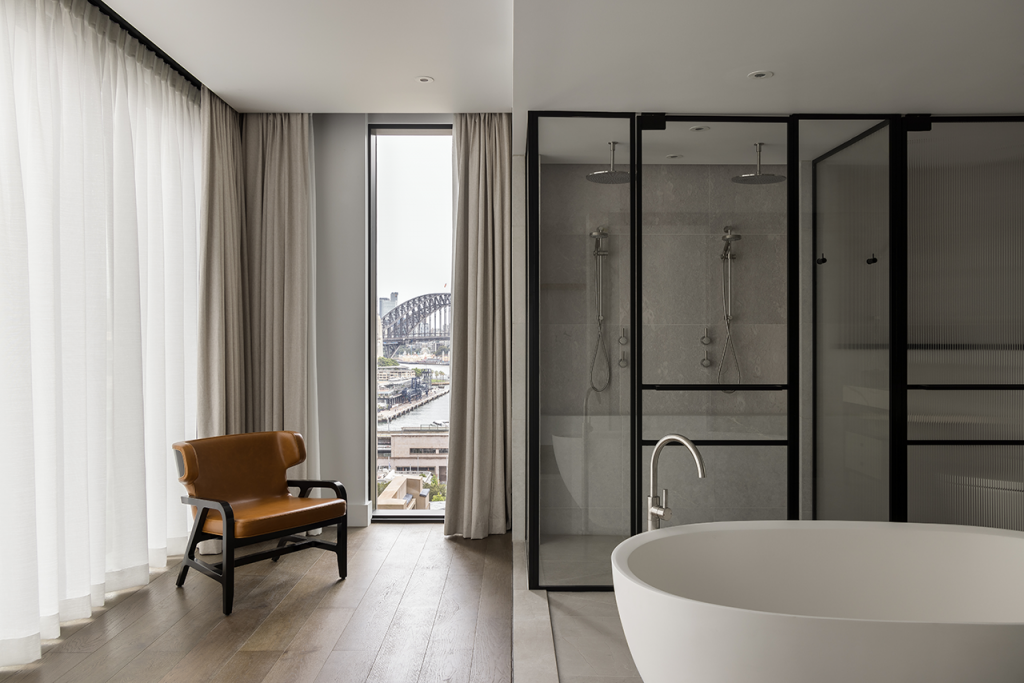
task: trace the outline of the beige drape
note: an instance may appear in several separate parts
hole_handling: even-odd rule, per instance
[[[201,120],[203,139],[203,166],[200,226],[199,271],[198,358],[197,434],[200,438],[246,431],[246,408],[244,374],[244,338],[243,294],[245,279],[244,238],[244,197],[240,115],[205,87],[202,91]]]
[[[289,474],[298,477],[319,477],[319,460],[316,416],[315,348],[312,306],[316,298],[313,266],[314,214],[311,116],[303,114],[239,114],[204,87],[202,105],[204,144],[204,171],[201,222],[200,268],[198,436],[203,437],[223,434],[287,429],[301,432],[306,437],[307,461]]]
[[[511,116],[507,114],[456,114],[452,133],[457,177],[456,222],[454,238],[452,316],[452,378],[450,434],[445,532],[475,539],[507,532],[511,518],[510,422],[511,400]]]

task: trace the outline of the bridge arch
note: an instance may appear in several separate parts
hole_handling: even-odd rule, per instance
[[[400,346],[413,342],[441,341],[450,339],[451,327],[451,293],[433,293],[419,296],[399,304],[381,319],[382,331],[382,339],[386,356],[391,357]]]

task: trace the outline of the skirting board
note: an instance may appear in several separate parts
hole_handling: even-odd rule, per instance
[[[371,513],[371,506],[370,502],[356,503],[349,501],[347,507],[348,527],[368,527]]]

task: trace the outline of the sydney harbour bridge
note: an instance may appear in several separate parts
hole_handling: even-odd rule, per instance
[[[419,296],[401,303],[390,311],[381,319],[384,356],[391,358],[400,347],[414,343],[446,342],[450,340],[451,332],[451,293],[434,293]]]

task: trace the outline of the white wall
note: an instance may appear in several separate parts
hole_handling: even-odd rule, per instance
[[[340,480],[346,487],[349,498],[349,526],[365,526],[369,523],[370,503],[368,496],[369,430],[368,380],[367,247],[366,203],[367,199],[367,116],[363,114],[314,115],[317,241],[317,338],[321,474],[324,478]]]

